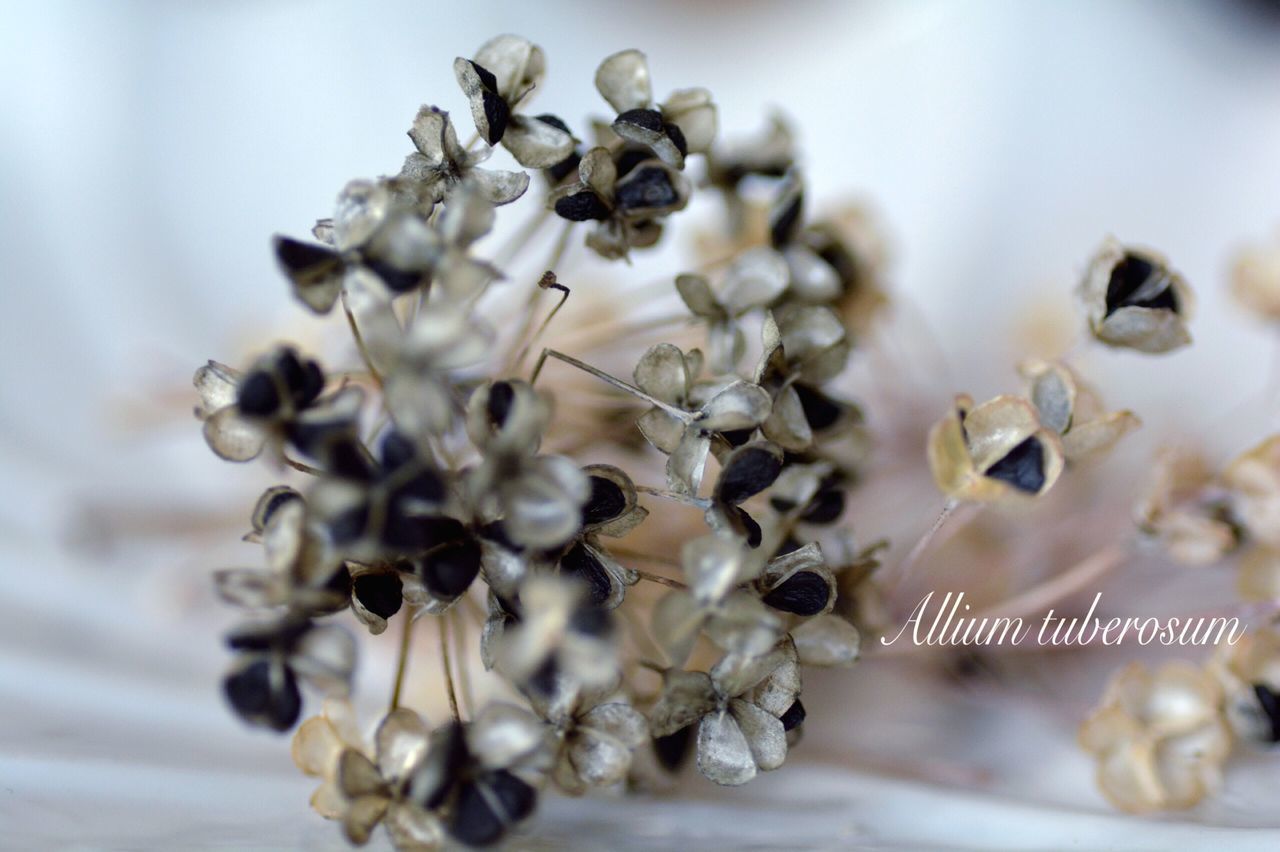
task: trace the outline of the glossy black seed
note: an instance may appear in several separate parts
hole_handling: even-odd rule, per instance
[[[1273,743],[1280,742],[1280,696],[1264,683],[1253,684],[1254,693],[1260,705],[1270,724],[1270,730],[1268,736],[1268,741]]]
[[[291,397],[296,393],[300,392],[305,381],[305,371],[301,362],[293,348],[286,347],[278,352],[275,361],[275,368],[277,373],[282,380]]]
[[[664,123],[663,130],[676,147],[682,156],[688,156],[688,148],[687,141],[682,131],[679,126],[673,123]]]
[[[502,521],[498,520],[484,525],[478,530],[478,534],[486,540],[492,542],[513,553],[520,553],[526,550],[523,546],[511,539]]]
[[[660,112],[652,109],[632,109],[619,114],[615,120],[615,124],[628,124],[655,133],[664,133],[664,121]]]
[[[295,402],[299,408],[306,407],[316,400],[323,390],[325,381],[323,371],[315,360],[307,360],[304,364],[304,376],[301,385],[295,393]]]
[[[612,631],[613,625],[612,617],[608,611],[596,605],[585,605],[579,607],[572,612],[570,619],[570,625],[576,632],[586,635],[598,637],[606,636]]]
[[[301,241],[286,237],[278,236],[273,239],[276,257],[286,271],[295,276],[316,277],[328,274],[341,264],[341,259],[337,252],[326,246]]]
[[[352,579],[349,568],[346,563],[342,563],[333,573],[324,585],[324,589],[337,595],[344,597],[350,594],[352,586]]]
[[[423,276],[421,272],[401,269],[387,262],[372,258],[365,258],[364,265],[373,272],[391,292],[402,293],[416,289],[422,282]]]
[[[692,751],[694,725],[689,725],[669,735],[654,738],[653,747],[655,755],[660,765],[669,772],[673,773],[680,769]]]
[[[544,170],[549,178],[552,185],[558,185],[568,176],[577,172],[581,161],[581,154],[576,150],[563,160],[551,166]]]
[[[353,580],[353,594],[367,610],[384,619],[389,618],[399,611],[403,603],[402,593],[403,585],[400,576],[392,571],[387,573],[363,574]]]
[[[789,244],[793,239],[800,220],[803,202],[803,192],[797,192],[784,208],[774,213],[771,218],[770,233],[772,245],[776,248],[782,248]]]
[[[807,571],[799,571],[764,596],[763,601],[773,608],[803,616],[816,615],[824,610],[829,600],[831,589],[825,578],[813,572]]]
[[[224,694],[235,711],[248,722],[264,726],[279,732],[287,731],[297,722],[301,711],[301,697],[294,673],[286,666],[280,665],[273,683],[272,671],[273,663],[266,659],[256,661],[226,676],[223,682]]]
[[[985,476],[1006,482],[1020,491],[1036,494],[1043,488],[1045,481],[1043,445],[1038,438],[1033,436],[1027,438],[1016,446],[1006,455],[985,471]]]
[[[320,442],[319,449],[309,450],[298,441],[294,441],[300,448],[322,461],[327,472],[337,477],[362,482],[372,482],[376,476],[376,471],[363,445],[350,431],[350,427],[345,424],[331,424],[327,427],[329,433],[324,435],[323,427],[316,433]]]
[[[241,412],[252,417],[272,417],[278,410],[282,402],[273,377],[264,371],[257,370],[248,374],[241,383],[238,389],[237,403]]]
[[[610,597],[612,586],[610,578],[602,563],[588,551],[584,544],[578,542],[561,557],[559,564],[560,573],[564,576],[572,577],[580,581],[586,586],[588,593],[588,600],[597,605],[603,604]]]
[[[797,382],[794,387],[800,402],[806,420],[813,431],[820,432],[834,425],[840,417],[844,409],[842,405],[816,388]]]
[[[821,490],[815,495],[801,515],[801,519],[808,523],[821,525],[835,522],[843,513],[845,505],[845,495],[842,489],[832,487]]]
[[[534,118],[543,123],[551,126],[567,134],[572,135],[572,132],[566,123],[558,117],[552,114],[539,114]]]
[[[625,182],[619,183],[615,191],[615,200],[619,208],[625,211],[644,209],[659,209],[673,205],[680,199],[667,171],[657,166],[640,166]]]
[[[785,731],[790,731],[800,726],[805,720],[807,714],[803,705],[798,698],[783,714],[779,719],[783,724]]]
[[[460,842],[473,846],[488,846],[498,841],[511,824],[527,816],[533,808],[537,796],[531,787],[504,770],[491,771],[462,786],[451,813],[448,828],[450,834]],[[483,793],[480,788],[482,784],[485,789]]]
[[[560,198],[555,202],[554,209],[557,215],[567,220],[576,222],[594,220],[605,220],[609,218],[610,210],[607,204],[597,195],[592,190],[585,190]]]
[[[479,77],[483,88],[482,95],[483,108],[488,126],[487,142],[491,145],[497,144],[503,136],[510,120],[510,108],[506,101],[498,92],[496,77],[488,70],[474,62],[469,62]]]
[[[423,558],[419,574],[426,588],[437,598],[448,600],[456,598],[468,589],[481,569],[481,547],[473,538],[465,538],[441,546]]]
[[[1111,271],[1105,302],[1107,316],[1122,307],[1139,307],[1157,309],[1167,309],[1177,312],[1179,308],[1178,300],[1167,275],[1150,261],[1134,254],[1127,254]]]
[[[627,499],[623,490],[616,482],[601,476],[591,475],[590,479],[591,485],[591,495],[583,510],[583,525],[599,524],[615,519],[627,509]]]
[[[738,430],[732,430],[719,433],[730,446],[736,448],[747,443],[755,432],[755,427]]]
[[[716,483],[715,499],[735,506],[772,485],[782,470],[783,462],[782,455],[762,446],[748,446],[734,452],[729,458]]]
[[[740,507],[729,505],[725,507],[726,513],[735,531],[744,538],[749,547],[756,548],[761,544],[763,536],[761,528],[751,515]]]
[[[500,429],[505,424],[514,403],[515,393],[513,386],[507,381],[498,381],[491,386],[487,400],[486,410],[490,420]]]
[[[415,446],[411,439],[397,431],[391,431],[384,437],[379,448],[380,463],[384,470],[392,471],[416,459],[417,455]]]

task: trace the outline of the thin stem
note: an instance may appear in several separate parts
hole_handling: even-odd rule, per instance
[[[687,585],[680,581],[644,571],[639,569],[631,569],[641,579],[656,583],[674,589],[688,589]]]
[[[555,270],[563,257],[568,244],[568,237],[571,231],[572,222],[566,222],[558,238],[536,287],[531,290],[528,296],[519,329],[512,339],[512,352],[519,352],[519,357],[512,357],[509,361],[509,368],[514,369],[523,359],[526,352],[520,349],[520,344],[528,335],[534,320],[534,307],[541,291],[546,289],[548,276],[555,280]]]
[[[692,422],[693,414],[656,398],[633,386],[577,359],[552,349],[543,349],[530,379],[530,385],[535,383],[547,358],[551,357],[569,364],[602,380],[618,389],[647,402],[685,423]]]
[[[370,375],[381,390],[384,385],[383,378],[374,365],[367,347],[348,302],[347,294],[345,288],[341,293],[341,300],[343,309],[360,355]]]
[[[548,314],[530,339],[521,348],[511,365],[511,372],[516,371],[526,358],[531,347],[535,344],[558,313],[562,309],[570,295],[569,288],[559,283],[556,279],[555,273],[549,270],[540,279],[538,286],[540,290],[555,289],[560,290],[563,294],[558,302]],[[531,309],[528,316],[532,316]]]
[[[475,703],[470,674],[470,667],[465,660],[461,660],[459,668],[459,678],[463,704],[466,709],[468,718],[475,718]],[[454,630],[454,637],[455,648],[462,649],[467,648],[466,620],[458,608],[454,607],[448,611],[447,615],[452,623]]]
[[[713,504],[709,498],[701,498],[694,496],[681,494],[668,490],[660,489],[642,485],[635,486],[637,492],[659,497],[685,505],[691,506],[705,510]]]
[[[449,639],[448,626],[444,616],[437,616],[440,639],[440,649],[444,676],[451,715],[454,721],[461,720],[449,653]]]
[[[402,617],[402,628],[398,653],[398,658],[396,672],[389,710],[393,711],[399,708],[406,673],[414,616],[414,611],[408,610]]]
[[[914,575],[923,556],[934,539],[947,521],[961,504],[957,500],[951,499],[944,506],[932,525],[916,542],[898,567],[897,575],[887,592],[887,598],[892,599],[897,591],[903,587]]]
[[[319,469],[293,459],[287,456],[283,456],[283,460],[285,464],[294,469],[306,474],[318,476],[323,475],[323,471]]]

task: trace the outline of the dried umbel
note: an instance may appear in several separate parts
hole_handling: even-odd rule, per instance
[[[277,236],[272,245],[282,273],[304,310],[342,325],[345,345],[309,355],[288,344],[262,345],[240,370],[214,361],[196,371],[197,415],[211,450],[228,461],[262,460],[294,477],[260,496],[245,540],[263,546],[263,560],[216,574],[218,595],[247,617],[226,639],[235,657],[222,685],[229,705],[246,723],[282,733],[295,727],[294,761],[322,783],[311,802],[359,845],[383,830],[399,850],[495,843],[525,822],[544,793],[653,788],[691,763],[712,782],[735,786],[782,765],[809,715],[831,711],[801,702],[803,668],[854,664],[866,638],[888,628],[893,601],[881,575],[907,571],[920,546],[900,565],[879,567],[884,542],[854,536],[849,498],[871,453],[862,406],[837,384],[884,312],[884,243],[859,209],[811,218],[791,132],[780,117],[750,144],[716,147],[717,108],[705,88],[683,89],[655,102],[645,55],[628,49],[603,59],[593,80],[611,113],[578,126],[528,107],[547,79],[548,56],[525,38],[502,34],[452,64],[464,110],[424,104],[408,124],[407,156],[394,174],[342,186],[333,214],[316,222],[313,241]],[[1267,654],[1224,659],[1221,680],[1180,668],[1125,671],[1083,736],[1103,764],[1102,787],[1129,810],[1186,806],[1212,787],[1227,741],[1221,695],[1274,721],[1276,679]],[[961,395],[930,433],[926,459],[949,503],[997,504],[1044,496],[1071,464],[1107,455],[1139,421],[1127,410],[1108,411],[1065,359],[1024,364],[1025,396],[1002,395],[980,405]],[[1190,561],[1213,561],[1248,541],[1259,565],[1276,563],[1276,448],[1265,442],[1221,473],[1163,459],[1140,512],[1141,526]],[[1188,343],[1189,289],[1159,256],[1108,242],[1092,263],[1082,289],[1091,332],[1106,344],[1160,353]],[[664,320],[597,271],[610,260],[639,265],[705,186],[726,201],[718,255],[658,282],[678,316]],[[390,702],[374,719],[357,719],[348,698],[356,684],[359,644],[398,647]],[[441,686],[427,690],[408,660],[425,633],[440,655]],[[533,217],[496,251],[487,236],[525,198]],[[579,241],[594,254],[591,275],[577,276],[565,257]],[[1255,595],[1277,588],[1268,567],[1240,573]],[[559,319],[585,300],[607,303],[607,318]],[[313,694],[327,696],[322,713],[298,725]],[[522,168],[487,167],[498,145]],[[461,142],[454,118],[469,113],[475,137]],[[652,519],[657,500],[685,520]],[[581,359],[600,355],[621,377]],[[569,368],[591,387],[563,384]]]

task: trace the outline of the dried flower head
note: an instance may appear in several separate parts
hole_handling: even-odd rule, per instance
[[[1055,482],[1064,464],[1062,443],[1057,433],[1041,424],[1035,407],[1024,399],[1012,396],[1000,396],[974,407],[969,396],[957,396],[953,409],[932,427],[929,438],[928,451],[930,466],[939,489],[951,499],[990,502],[1014,495],[1037,496],[1046,492]]]
[[[1111,346],[1129,348],[1148,353],[1163,353],[1189,344],[1191,340],[1186,325],[1194,306],[1192,292],[1180,275],[1172,270],[1162,256],[1146,250],[1125,247],[1109,237],[1092,259],[1079,289],[1091,332],[1099,340]]]

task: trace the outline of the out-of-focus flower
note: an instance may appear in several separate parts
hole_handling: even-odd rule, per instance
[[[1280,742],[1280,635],[1272,626],[1248,631],[1233,644],[1229,642],[1219,643],[1210,668],[1223,687],[1225,715],[1235,734],[1245,741],[1271,745]]]
[[[1106,412],[1092,389],[1082,383],[1066,364],[1037,360],[1025,361],[1018,369],[1029,382],[1028,397],[1038,410],[1041,423],[1061,435],[1063,454],[1067,462],[1075,462],[1107,454],[1121,438],[1141,425],[1141,421],[1129,410]]]
[[[1234,511],[1250,536],[1272,547],[1280,547],[1280,435],[1274,435],[1234,459],[1222,473],[1222,483],[1232,494]]]
[[[510,619],[502,632],[496,651],[497,669],[529,691],[545,696],[553,694],[563,685],[556,681],[563,680],[570,689],[589,689],[613,682],[618,670],[613,619],[608,611],[590,603],[586,589],[579,583],[551,576],[531,576],[521,585],[517,603],[519,613],[512,624]]]
[[[754,656],[727,654],[708,673],[667,670],[663,694],[650,713],[650,733],[656,738],[667,738],[696,724],[697,769],[708,779],[723,785],[742,785],[760,772],[775,769],[783,764],[787,751],[787,727],[783,717],[797,725],[804,715],[792,712],[800,691],[800,675],[795,650],[787,639],[767,653]]]
[[[298,682],[307,682],[326,695],[344,696],[348,694],[355,661],[355,642],[347,631],[335,625],[316,626],[309,618],[292,612],[271,620],[248,622],[233,630],[227,635],[227,645],[239,655],[223,682],[223,692],[234,710],[247,722],[281,732],[292,728],[300,715],[302,700]]]
[[[855,405],[837,399],[822,391],[821,384],[838,375],[846,363],[851,345],[844,328],[829,309],[818,306],[792,306],[767,315],[762,327],[762,354],[755,373],[755,381],[771,394],[773,401],[769,416],[760,427],[765,435],[789,451],[798,452],[809,448],[815,439],[837,434],[845,427],[861,419],[861,413]]]
[[[1134,813],[1190,808],[1219,784],[1221,767],[1230,749],[1231,733],[1221,713],[1222,691],[1213,676],[1185,662],[1172,662],[1153,673],[1139,663],[1132,663],[1113,676],[1101,703],[1079,730],[1080,744],[1098,760],[1097,781],[1103,793],[1117,807]]]
[[[330,698],[323,702],[321,714],[305,720],[297,729],[291,742],[291,753],[295,764],[305,775],[321,779],[321,786],[316,789],[310,800],[312,807],[325,819],[335,820],[343,817],[347,804],[339,787],[338,776],[339,761],[343,752],[348,749],[368,751],[357,725],[354,709],[348,699]]]
[[[971,397],[960,395],[949,413],[934,425],[930,432],[928,446],[929,463],[938,488],[951,499],[990,502],[1014,495],[1035,496],[1043,494],[1054,484],[1063,467],[1062,445],[1058,434],[1040,423],[1035,407],[1025,400],[1014,396],[999,396],[974,408]]]
[[[1207,565],[1219,560],[1240,544],[1239,532],[1231,518],[1226,495],[1215,483],[1213,473],[1202,455],[1183,448],[1166,447],[1159,452],[1154,460],[1145,489],[1135,505],[1135,519],[1141,531],[1158,539],[1170,556],[1178,562],[1189,565]]]
[[[1241,251],[1236,257],[1232,270],[1231,292],[1240,303],[1263,319],[1272,322],[1280,321],[1280,239],[1264,246],[1252,246]]]
[[[777,254],[765,249],[746,251],[736,257],[725,274],[717,294],[704,276],[688,274],[677,276],[676,288],[688,309],[707,326],[707,343],[708,365],[717,374],[732,372],[745,354],[745,336],[738,322],[742,316],[771,304],[786,289],[788,272],[785,264]]]
[[[705,513],[708,525],[714,530],[744,539],[749,547],[755,548],[761,544],[763,536],[762,528],[740,504],[769,488],[777,478],[783,467],[783,454],[781,449],[768,441],[755,441],[736,448],[725,457],[711,497],[711,503]]]
[[[630,769],[633,751],[647,741],[647,719],[622,697],[610,698],[618,687],[616,682],[597,689],[578,692],[569,703],[548,703],[535,696],[531,697],[534,707],[552,728],[557,747],[552,776],[561,790],[579,796],[591,787],[608,787],[623,781]]]
[[[1079,289],[1090,329],[1097,339],[1111,346],[1129,348],[1148,353],[1163,353],[1188,344],[1192,341],[1185,324],[1192,314],[1194,303],[1192,292],[1179,274],[1170,269],[1165,258],[1151,251],[1126,247],[1109,237],[1092,259]]]

